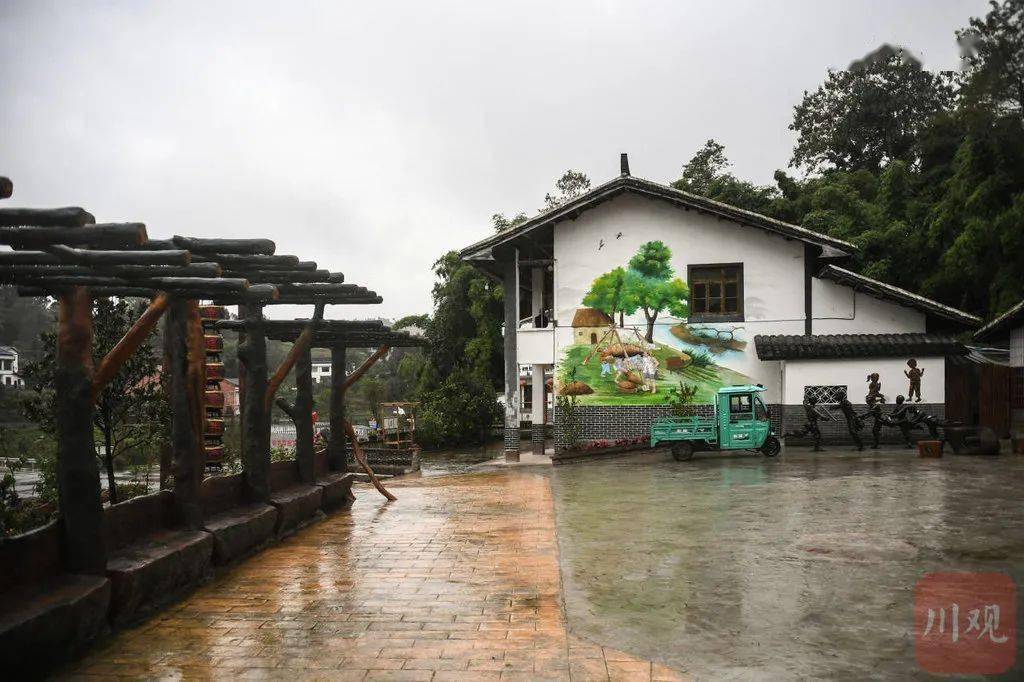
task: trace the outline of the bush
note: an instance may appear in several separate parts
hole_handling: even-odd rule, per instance
[[[433,448],[481,444],[488,438],[492,428],[501,418],[501,411],[493,389],[485,382],[478,381],[465,370],[457,369],[436,389],[425,394],[417,417],[416,440],[425,448]]]

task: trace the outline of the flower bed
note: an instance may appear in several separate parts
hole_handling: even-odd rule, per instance
[[[552,462],[556,464],[568,461],[581,460],[649,449],[650,437],[645,435],[632,438],[608,439],[601,439],[583,442],[573,447],[560,449],[552,457]]]

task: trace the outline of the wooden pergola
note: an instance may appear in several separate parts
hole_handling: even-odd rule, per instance
[[[216,326],[240,331],[239,349],[244,495],[249,502],[269,501],[270,415],[275,393],[293,365],[298,368],[299,398],[292,410],[306,426],[297,437],[297,462],[302,479],[312,481],[313,459],[309,347],[325,345],[342,356],[332,386],[330,468],[345,472],[343,391],[366,372],[364,368],[344,378],[344,347],[381,346],[372,359],[381,357],[390,345],[421,345],[420,340],[393,332],[380,323],[323,321],[324,306],[336,304],[376,304],[383,300],[374,291],[344,281],[344,275],[317,268],[317,263],[275,253],[275,243],[267,239],[208,239],[176,236],[166,240],[150,240],[143,223],[97,224],[91,214],[78,207],[48,209],[0,208],[0,243],[14,249],[0,252],[0,283],[15,285],[20,296],[54,296],[59,302],[56,385],[59,495],[67,564],[71,572],[102,575],[106,565],[99,471],[94,453],[93,401],[165,314],[166,387],[171,405],[171,443],[173,452],[174,512],[181,526],[198,530],[202,524],[200,492],[205,460],[205,339],[198,301],[239,306],[239,320],[219,322]],[[149,298],[151,303],[123,338],[95,368],[92,359],[93,334],[92,299],[111,296]],[[264,307],[277,304],[313,305],[315,314],[308,320],[277,322],[264,319]],[[281,366],[271,375],[267,367],[266,342],[267,337],[291,340],[294,346]],[[12,183],[0,177],[0,199],[11,196]]]

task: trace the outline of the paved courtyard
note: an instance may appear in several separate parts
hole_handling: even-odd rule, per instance
[[[836,678],[879,679],[922,677],[913,652],[912,605],[914,582],[928,571],[999,571],[1024,580],[1024,457],[917,459],[912,452],[854,453],[844,449],[820,454],[792,449],[781,457],[703,455],[683,464],[655,455],[561,467],[515,467],[391,482],[399,501],[390,505],[365,486],[352,513],[338,513],[245,561],[153,618],[104,642],[86,658],[63,671],[66,676],[305,678],[374,680],[525,679],[619,680]]]
[[[352,513],[337,513],[231,569],[184,600],[136,628],[119,633],[66,672],[67,676],[201,678],[245,678],[362,680],[571,679],[680,680],[680,676],[655,663],[569,636],[563,615],[553,509],[548,477],[523,471],[501,472],[394,482],[391,486],[400,501],[388,505],[372,489],[362,488]]]

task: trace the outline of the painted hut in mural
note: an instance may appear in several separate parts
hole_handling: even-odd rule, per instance
[[[597,345],[605,336],[613,324],[612,319],[605,313],[594,308],[584,307],[576,310],[572,319],[573,337],[574,343],[582,345]]]
[[[802,418],[802,401],[811,394],[827,407],[845,393],[864,410],[866,394],[878,390],[892,399],[912,392],[918,409],[941,417],[945,411],[945,374],[950,359],[969,355],[954,336],[979,326],[979,318],[902,289],[855,273],[848,266],[858,248],[846,241],[632,176],[623,157],[621,175],[556,208],[463,249],[460,257],[506,282],[505,328],[518,330],[505,336],[507,394],[515,401],[521,365],[531,365],[538,380],[553,370],[558,387],[570,377],[594,390],[578,397],[583,439],[617,439],[647,434],[651,420],[669,411],[667,386],[685,383],[697,387],[697,401],[709,403],[719,387],[746,383],[761,383],[777,429]],[[615,368],[595,357],[594,346],[615,319],[619,332],[642,347],[644,385],[653,373],[659,390],[621,391]],[[519,449],[517,424],[508,419],[505,448]],[[554,417],[557,446],[560,432],[557,409]]]

